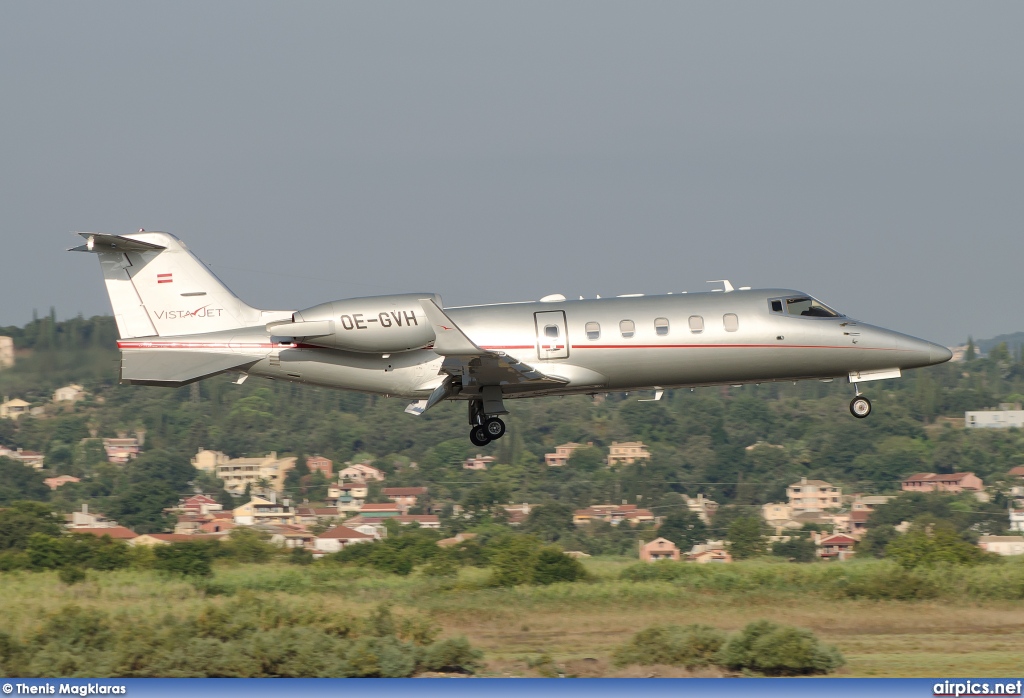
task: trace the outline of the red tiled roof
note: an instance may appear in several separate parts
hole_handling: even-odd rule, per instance
[[[194,542],[204,540],[219,539],[219,536],[206,534],[178,534],[155,533],[147,535],[154,539],[172,543],[177,542]]]
[[[380,491],[386,496],[413,496],[424,495],[428,492],[426,487],[396,487],[392,488],[384,488]]]
[[[318,538],[340,539],[347,540],[354,540],[373,539],[372,535],[366,534],[347,527],[343,525],[339,525],[319,535]]]
[[[859,510],[849,512],[850,522],[865,522],[869,519],[871,512],[867,511]]]
[[[136,538],[138,534],[123,526],[116,526],[114,527],[79,528],[69,529],[72,534],[85,534],[100,537],[107,535],[114,539],[126,540]]]
[[[1020,466],[1016,466],[1008,471],[1008,475],[1019,477],[1024,477],[1024,465]]]
[[[821,539],[818,545],[854,544],[857,540],[842,534],[835,534]]]

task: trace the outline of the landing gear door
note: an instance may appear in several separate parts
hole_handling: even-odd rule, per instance
[[[568,358],[569,352],[569,344],[564,311],[535,312],[535,318],[538,347],[538,358],[543,360]]]

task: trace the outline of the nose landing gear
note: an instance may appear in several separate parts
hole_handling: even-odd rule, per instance
[[[859,387],[856,387],[856,395],[850,403],[850,411],[853,416],[859,419],[866,418],[871,413],[872,407],[870,401],[860,393]]]

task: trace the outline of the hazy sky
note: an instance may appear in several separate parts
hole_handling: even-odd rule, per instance
[[[95,258],[65,252],[76,229],[128,234],[140,228],[175,232],[245,300],[260,307],[298,309],[336,298],[406,291],[439,292],[448,305],[582,295],[703,290],[707,279],[730,278],[734,284],[805,289],[853,317],[945,343],[1023,329],[1024,191],[1024,3],[862,2],[464,2],[262,3],[246,2],[0,3],[0,294],[0,325],[21,324],[54,305],[59,317],[110,312]]]

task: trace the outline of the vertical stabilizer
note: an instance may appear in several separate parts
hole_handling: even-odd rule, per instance
[[[242,302],[174,235],[158,232],[141,232],[126,236],[80,233],[88,242],[74,250],[96,253],[99,257],[108,293],[121,338],[186,335],[241,328],[262,324],[261,311]]]

